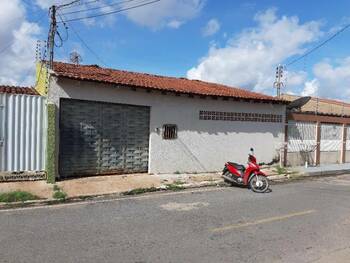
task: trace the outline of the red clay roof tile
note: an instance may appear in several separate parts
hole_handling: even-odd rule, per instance
[[[12,86],[4,85],[0,85],[0,93],[14,94],[18,94],[35,95],[39,95],[37,91],[33,88],[29,87],[22,87]]]
[[[155,75],[104,68],[94,65],[77,65],[59,62],[55,62],[53,75],[79,80],[95,81],[99,82],[151,89],[169,92],[183,93],[188,94],[210,96],[229,97],[246,100],[257,100],[275,103],[286,103],[286,101],[270,96],[253,92],[239,88],[235,88],[223,85],[196,80],[191,80],[183,78],[167,77]]]

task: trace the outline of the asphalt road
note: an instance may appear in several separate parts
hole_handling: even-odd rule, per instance
[[[272,192],[267,194],[256,194],[244,188],[212,188],[177,193],[157,194],[103,202],[92,202],[6,211],[0,211],[0,262],[61,262],[130,262],[134,263],[167,262],[325,262],[350,262],[350,194],[350,175],[344,177],[292,183],[272,186]]]

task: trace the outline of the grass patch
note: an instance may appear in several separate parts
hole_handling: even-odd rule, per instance
[[[124,193],[124,195],[137,195],[146,193],[150,192],[154,192],[159,191],[161,190],[155,187],[151,187],[149,188],[140,188],[134,189],[130,191]]]
[[[186,184],[185,183],[185,182],[178,180],[177,180],[172,183],[179,186]]]
[[[166,184],[166,189],[168,190],[175,191],[179,191],[184,189],[186,188],[181,185],[174,183],[172,184]]]
[[[288,173],[287,169],[283,167],[279,166],[276,167],[276,172],[280,175]]]
[[[56,185],[53,185],[53,191],[54,189],[53,198],[56,199],[61,200],[65,200],[67,198],[67,194],[63,191],[61,189],[58,185],[54,184]]]
[[[15,202],[22,202],[32,200],[36,200],[40,199],[40,198],[28,192],[20,191],[14,191],[12,192],[4,193],[0,193],[0,202],[8,203]]]
[[[55,191],[53,195],[53,197],[54,199],[65,200],[67,196],[67,194],[65,192],[61,191]]]

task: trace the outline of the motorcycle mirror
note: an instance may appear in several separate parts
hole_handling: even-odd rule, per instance
[[[252,149],[251,147],[250,150],[253,154],[254,150],[253,147]]]

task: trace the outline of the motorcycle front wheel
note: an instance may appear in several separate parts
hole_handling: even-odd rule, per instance
[[[269,183],[268,179],[264,176],[254,175],[251,179],[249,183],[250,189],[253,191],[257,193],[265,193],[269,188]]]

